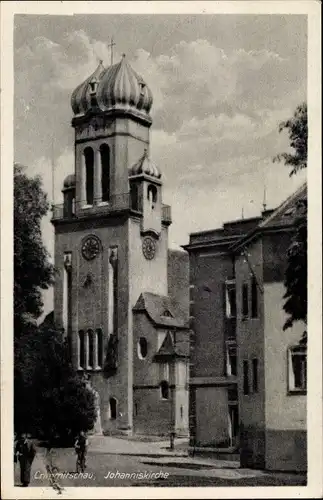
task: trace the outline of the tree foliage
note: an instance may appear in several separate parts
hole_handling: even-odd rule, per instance
[[[290,176],[294,175],[300,170],[307,167],[308,130],[307,113],[307,104],[302,102],[296,109],[292,118],[280,123],[279,128],[279,133],[286,129],[287,129],[291,147],[294,151],[290,153],[285,152],[277,155],[274,159],[274,161],[283,161],[287,166],[291,167]]]
[[[14,164],[14,325],[15,329],[14,342],[14,410],[15,432],[29,431],[39,436],[47,437],[58,436],[62,438],[73,436],[81,430],[90,430],[93,426],[96,412],[93,392],[87,387],[74,371],[69,361],[69,350],[61,332],[57,331],[52,323],[44,323],[40,328],[35,321],[42,313],[42,291],[53,284],[54,269],[49,260],[49,255],[43,243],[41,231],[41,222],[49,208],[46,195],[42,189],[42,183],[39,177],[30,178],[25,174],[24,167]]]
[[[14,169],[14,313],[15,335],[20,335],[24,327],[26,317],[38,318],[41,314],[43,305],[41,292],[53,284],[53,267],[49,260],[49,255],[42,241],[41,226],[41,220],[47,213],[49,207],[46,195],[42,189],[42,185],[40,177],[29,178],[21,165],[15,164]]]
[[[74,436],[81,430],[89,430],[93,427],[96,415],[94,394],[77,375],[69,361],[69,353],[67,344],[64,340],[62,333],[48,326],[40,327],[29,325],[28,329],[20,338],[15,340],[15,431],[22,432],[28,430],[36,435],[48,438],[58,437],[64,440]]]
[[[287,265],[284,283],[286,291],[284,295],[285,302],[284,309],[288,316],[283,329],[291,328],[294,322],[299,321],[307,322],[307,200],[302,200],[297,203],[295,215],[295,232],[287,254]],[[287,128],[288,131],[292,153],[283,153],[275,157],[273,161],[283,161],[287,166],[291,167],[290,176],[294,175],[302,169],[307,168],[307,149],[308,135],[307,112],[307,104],[302,102],[297,108],[292,118],[281,123],[279,127],[279,132]],[[306,332],[304,332],[304,339],[306,339]]]
[[[307,200],[298,202],[296,210],[295,226],[296,230],[289,248],[287,257],[288,257],[284,283],[286,290],[284,297],[285,301],[284,310],[289,315],[284,325],[284,330],[291,327],[295,321],[300,321],[307,322]]]

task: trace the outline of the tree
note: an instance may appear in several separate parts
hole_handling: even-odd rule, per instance
[[[47,213],[49,206],[39,177],[30,178],[25,174],[24,167],[14,164],[14,325],[15,329],[14,342],[14,412],[15,428],[17,432],[28,431],[40,436],[49,437],[54,434],[63,438],[73,436],[81,430],[88,430],[92,428],[96,413],[93,393],[84,384],[74,371],[70,363],[68,347],[61,332],[56,330],[53,323],[44,323],[40,328],[35,320],[42,314],[42,291],[53,285],[54,269],[49,260],[49,255],[42,241],[41,220]]]
[[[284,309],[288,316],[283,328],[285,330],[291,327],[295,321],[303,321],[306,325],[307,319],[307,200],[302,200],[297,203],[295,215],[295,232],[287,254],[287,265],[284,283],[286,291],[283,298],[286,299],[284,305]],[[307,168],[307,149],[308,135],[307,112],[307,104],[302,102],[297,108],[292,118],[281,123],[279,127],[280,132],[286,128],[288,131],[291,149],[295,150],[291,153],[283,153],[275,157],[273,161],[284,161],[285,165],[291,167],[290,176],[294,175],[302,169]],[[307,332],[304,333],[303,341],[307,339]]]
[[[284,305],[284,309],[288,316],[283,328],[285,330],[291,327],[295,321],[303,321],[306,325],[307,321],[307,203],[304,199],[297,204],[296,211],[295,226],[296,230],[287,254],[287,267],[285,273],[285,278],[284,283],[286,290],[283,298],[287,300]]]
[[[58,437],[64,440],[74,437],[81,430],[87,431],[93,427],[96,415],[95,400],[93,392],[86,386],[84,382],[74,371],[69,360],[69,353],[67,344],[62,333],[47,325],[40,327],[31,325],[20,338],[16,339],[15,352],[15,430],[19,432],[27,430],[40,437],[52,438]]]
[[[26,317],[36,319],[41,315],[43,305],[41,292],[52,285],[54,269],[49,260],[49,255],[42,241],[41,228],[41,220],[47,213],[49,207],[46,195],[42,189],[42,183],[40,177],[29,178],[25,173],[25,167],[14,163],[14,317],[15,335],[19,336],[25,327]]]
[[[291,167],[290,176],[294,175],[300,170],[307,167],[307,157],[308,135],[307,108],[307,103],[301,103],[296,109],[292,118],[280,123],[279,128],[279,133],[286,129],[288,130],[290,145],[294,152],[290,153],[285,152],[277,155],[274,159],[274,161],[284,161],[284,164]]]

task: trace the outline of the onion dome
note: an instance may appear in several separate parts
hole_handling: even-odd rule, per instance
[[[146,175],[160,179],[161,177],[161,173],[158,168],[149,158],[147,150],[145,149],[143,156],[129,169],[129,177],[140,175]]]
[[[71,99],[71,104],[74,114],[79,116],[85,115],[93,106],[102,111],[118,110],[139,112],[140,114],[149,115],[153,100],[152,93],[140,75],[135,72],[127,62],[124,54],[121,61],[105,69],[101,62],[95,72],[74,90]]]
[[[75,178],[75,174],[69,174],[64,180],[63,186],[64,190],[67,189],[75,188],[76,181]]]
[[[151,91],[140,76],[134,71],[128,63],[124,54],[121,61],[107,69],[102,76],[97,89],[97,101],[99,106],[102,110],[134,108],[148,114],[151,108],[153,100]]]
[[[94,72],[82,83],[73,91],[71,98],[71,106],[73,111],[75,115],[82,115],[86,113],[93,105],[93,100],[100,77],[105,70],[101,60],[100,63]]]

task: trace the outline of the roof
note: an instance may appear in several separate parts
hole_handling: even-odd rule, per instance
[[[295,219],[295,212],[298,202],[307,200],[307,183],[305,182],[291,195],[274,210],[251,231],[232,245],[231,250],[235,251],[256,238],[265,230],[273,228],[287,228],[293,226]]]
[[[129,170],[129,176],[146,175],[160,179],[161,177],[161,173],[158,168],[154,163],[152,163],[149,157],[147,149],[145,149],[143,154],[139,159]]]
[[[175,357],[189,357],[189,339],[185,340],[177,341],[175,345],[175,343],[171,332],[167,332],[164,340],[160,348],[156,354],[154,358]]]
[[[181,328],[189,328],[184,314],[175,300],[167,296],[159,295],[148,292],[144,292],[139,297],[133,309],[134,312],[145,312],[155,325],[166,327]]]
[[[145,83],[140,75],[138,75],[128,63],[124,54],[123,55],[121,61],[106,68],[105,68],[101,62],[93,73],[73,91],[71,99],[71,105],[75,116],[83,116],[92,110],[98,111],[125,110],[133,109],[142,114],[151,121],[148,114],[151,108],[153,100],[152,94],[149,88]]]

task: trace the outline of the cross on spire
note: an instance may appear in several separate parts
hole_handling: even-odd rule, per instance
[[[111,40],[109,45],[108,43],[108,48],[112,49],[111,50],[111,65],[113,65],[113,47],[117,44],[114,41],[113,37],[111,37]]]

